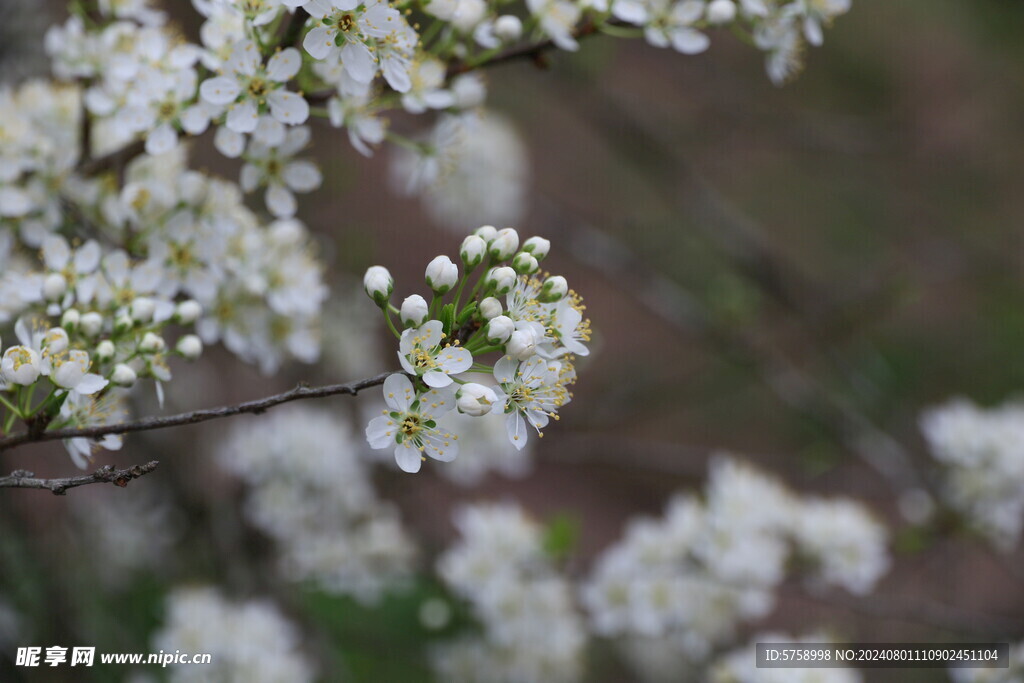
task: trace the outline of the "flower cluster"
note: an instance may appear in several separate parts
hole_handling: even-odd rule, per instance
[[[838,586],[859,594],[867,593],[888,568],[884,528],[859,505],[846,500],[801,499],[773,479],[725,457],[714,460],[704,499],[679,494],[670,502],[663,519],[638,520],[631,525],[622,541],[603,552],[581,594],[596,633],[607,636],[663,639],[688,659],[704,659],[714,647],[732,637],[736,623],[766,615],[774,605],[774,589],[782,582],[790,562],[802,568],[811,584]]]
[[[470,605],[472,615],[484,628],[483,636],[468,636],[443,644],[434,651],[432,661],[441,681],[475,681],[483,679],[497,683],[526,683],[530,681],[571,681],[579,679],[586,636],[582,621],[574,610],[570,584],[555,568],[544,548],[543,529],[528,518],[520,508],[512,504],[480,505],[460,508],[453,518],[462,538],[438,559],[438,574],[451,591]]]
[[[219,463],[248,484],[245,512],[249,521],[277,543],[281,576],[289,581],[310,581],[326,592],[350,595],[366,604],[376,601],[384,591],[402,583],[411,575],[414,546],[402,527],[396,509],[377,498],[369,474],[353,444],[357,443],[347,420],[335,413],[305,407],[278,411],[256,425],[237,426],[227,434],[218,452]]]
[[[407,472],[419,471],[424,454],[447,463],[459,453],[458,426],[440,419],[453,411],[472,419],[503,415],[509,442],[518,449],[526,446],[531,428],[539,433],[553,419],[558,419],[557,411],[571,400],[570,386],[576,380],[575,357],[590,353],[583,342],[590,340],[589,320],[583,319],[583,302],[562,276],[538,275],[551,243],[537,236],[521,243],[516,229],[484,226],[465,238],[459,251],[463,270],[446,255],[436,257],[426,267],[425,280],[432,293],[430,303],[421,295],[409,295],[398,308],[390,302],[395,282],[385,267],[373,266],[364,277],[365,291],[381,309],[399,344],[398,357],[405,374],[394,374],[383,383],[387,409],[369,423],[365,434],[373,449],[393,449],[398,465]],[[475,270],[479,275],[465,300],[462,295]],[[489,354],[500,355],[493,366],[477,360]],[[392,317],[397,314],[405,330],[399,334]],[[454,301],[443,302],[449,293]]]
[[[167,597],[165,622],[152,638],[152,651],[203,653],[211,654],[211,663],[200,665],[173,665],[169,670],[169,679],[175,683],[218,680],[229,681],[251,681],[255,683],[299,682],[316,680],[311,662],[302,651],[302,638],[297,628],[271,602],[255,600],[239,603],[230,602],[212,587],[177,588]]]
[[[790,71],[802,42],[821,43],[822,26],[849,7],[846,0],[529,0],[520,8],[474,0],[431,0],[422,4],[319,0],[192,0],[204,20],[196,42],[189,41],[150,0],[72,2],[69,19],[48,29],[44,40],[54,79],[0,89],[0,325],[23,319],[16,346],[4,350],[2,431],[78,426],[110,424],[123,414],[117,387],[130,387],[139,379],[155,380],[158,395],[171,376],[168,356],[198,357],[205,345],[219,343],[269,374],[290,358],[313,362],[319,355],[318,318],[327,293],[312,240],[298,219],[298,196],[318,189],[324,179],[310,152],[315,118],[346,129],[354,147],[365,155],[387,139],[409,153],[395,165],[405,190],[427,194],[433,215],[449,223],[461,219],[466,198],[487,197],[488,220],[517,218],[522,202],[522,152],[506,125],[480,114],[488,93],[479,66],[549,45],[572,51],[583,34],[642,32],[650,42],[690,53],[706,48],[710,28],[731,24],[769,54],[769,71],[776,80]],[[401,358],[416,384],[395,377],[388,392],[405,430],[375,429],[374,443],[396,437],[404,469],[417,469],[421,451],[445,460],[455,456],[457,431],[437,428],[437,419],[457,404],[462,415],[504,411],[513,445],[525,446],[528,427],[541,429],[569,397],[574,355],[585,354],[587,327],[563,278],[536,276],[548,243],[536,237],[519,247],[515,231],[486,229],[464,244],[463,277],[451,261],[432,262],[434,302],[478,265],[485,275],[462,306],[460,285],[449,308],[407,300]],[[206,134],[223,156],[239,161],[237,183],[188,169],[188,140]],[[494,383],[449,388],[452,376],[478,370],[475,357],[493,351],[505,355],[493,368]],[[426,125],[403,133],[389,129],[384,115],[390,108],[421,117]],[[80,440],[68,445],[81,466],[97,444]],[[256,192],[263,198],[257,211],[245,204]],[[110,436],[99,444],[114,449],[121,441]],[[481,215],[477,201],[467,215]]]
[[[988,410],[980,408],[966,400],[955,400],[927,411],[921,418],[921,428],[933,456],[943,466],[945,474],[943,490],[946,501],[1003,552],[1008,552],[1017,545],[1024,527],[1024,405],[1010,404]]]

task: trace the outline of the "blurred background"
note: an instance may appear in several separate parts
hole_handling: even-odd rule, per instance
[[[797,633],[823,629],[860,642],[1018,640],[1024,635],[1024,552],[1000,552],[943,512],[922,522],[922,491],[935,488],[935,463],[918,427],[921,411],[959,395],[989,406],[1017,397],[1024,386],[1024,285],[1020,236],[1024,218],[1024,4],[1010,0],[855,0],[793,83],[777,89],[765,77],[760,55],[724,33],[715,34],[710,52],[691,58],[613,37],[589,38],[577,55],[551,54],[546,70],[524,62],[489,69],[489,115],[507,138],[482,151],[478,176],[463,205],[425,210],[427,199],[396,193],[390,148],[366,160],[353,151],[344,133],[318,125],[315,154],[324,171],[324,187],[301,203],[300,216],[321,239],[333,293],[320,365],[289,367],[270,379],[215,348],[195,367],[176,367],[165,411],[174,412],[255,398],[294,386],[362,378],[397,366],[390,339],[360,298],[359,277],[369,264],[386,264],[397,278],[396,294],[423,293],[422,268],[437,253],[455,254],[463,235],[485,222],[551,238],[553,250],[544,267],[564,275],[585,300],[595,333],[590,357],[581,360],[575,399],[526,459],[497,454],[458,481],[433,461],[414,477],[380,465],[371,471],[377,499],[390,502],[416,550],[403,584],[371,603],[278,576],[279,541],[253,520],[252,484],[224,465],[225,433],[253,428],[263,417],[134,435],[119,453],[99,455],[96,464],[161,461],[158,471],[122,490],[94,485],[57,497],[34,490],[0,494],[0,680],[161,680],[164,671],[111,667],[30,671],[10,665],[15,646],[86,643],[108,652],[156,651],[154,635],[168,623],[168,592],[180,586],[209,585],[235,601],[269,598],[301,634],[301,648],[325,680],[429,681],[431,645],[466,625],[459,608],[436,629],[423,607],[446,593],[429,569],[457,536],[452,513],[467,502],[516,501],[537,522],[566,536],[559,567],[567,576],[581,576],[637,515],[661,515],[672,494],[703,489],[712,455],[723,450],[783,480],[796,493],[856,498],[888,526],[891,568],[869,595],[805,591],[784,581],[767,616],[739,624],[735,644],[767,629]],[[583,680],[641,680],[652,677],[595,638],[587,651]],[[60,446],[39,445],[0,455],[2,471],[29,468],[41,476],[65,476],[72,468]],[[350,418],[355,450],[362,451],[362,420],[377,407],[373,396],[329,398],[316,408]],[[23,35],[64,19],[60,2],[46,16],[35,7],[16,10],[3,35]],[[944,670],[868,671],[864,681],[946,681]],[[195,164],[234,178],[238,167],[216,156],[204,141],[192,146]],[[35,57],[13,48],[0,57],[13,75],[39,67]],[[185,35],[197,36],[198,18],[176,7]],[[418,122],[395,115],[392,128],[414,135]],[[159,410],[150,396],[135,408],[140,416]]]

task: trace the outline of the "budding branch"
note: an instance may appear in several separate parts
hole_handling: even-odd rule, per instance
[[[39,432],[24,432],[0,439],[0,452],[29,443],[75,438],[96,438],[112,434],[122,434],[187,425],[244,414],[260,414],[278,405],[298,400],[322,398],[337,395],[356,395],[362,390],[383,384],[386,378],[394,373],[386,372],[367,379],[347,383],[315,387],[299,386],[289,391],[256,400],[233,405],[199,410],[168,416],[149,417],[135,421],[108,425],[100,425],[78,428],[65,428]],[[0,487],[14,485],[0,483]]]
[[[0,488],[19,488],[48,489],[55,495],[64,495],[67,489],[95,483],[111,483],[119,487],[126,487],[128,482],[154,471],[158,464],[157,460],[123,469],[116,469],[110,465],[103,466],[90,474],[76,477],[53,479],[42,479],[34,477],[34,473],[23,470],[14,471],[8,476],[0,477]]]

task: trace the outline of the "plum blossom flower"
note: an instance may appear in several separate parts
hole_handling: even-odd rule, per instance
[[[697,54],[706,50],[710,44],[710,39],[697,29],[693,28],[693,24],[704,17],[705,7],[703,0],[684,0],[674,3],[664,0],[652,0],[640,12],[629,12],[629,16],[624,18],[630,21],[640,19],[636,23],[645,24],[645,38],[650,45],[663,48],[670,46],[682,54]],[[624,7],[624,1],[620,0],[612,8]],[[633,8],[635,4],[629,2],[629,7]]]
[[[573,378],[571,365],[535,356],[521,363],[511,356],[506,355],[496,363],[493,374],[500,386],[502,393],[499,397],[506,415],[506,430],[510,441],[518,449],[525,447],[528,439],[527,421],[539,433],[548,424],[550,416],[557,418],[556,411],[572,399],[566,387]]]
[[[453,381],[450,375],[458,374],[466,371],[472,366],[473,358],[472,353],[466,349],[450,345],[440,346],[444,335],[441,321],[432,320],[420,327],[404,330],[400,340],[399,359],[404,371],[422,377],[424,382],[429,386],[437,388],[449,386]]]
[[[126,418],[127,414],[122,395],[106,393],[99,397],[86,395],[76,391],[71,391],[61,408],[59,421],[64,426],[80,428],[122,423]],[[74,463],[80,469],[85,469],[97,450],[102,449],[114,451],[120,450],[123,444],[123,436],[118,433],[95,438],[79,437],[64,440],[63,443]]]
[[[403,471],[414,473],[420,469],[424,453],[435,459],[445,462],[453,460],[458,452],[458,436],[438,426],[437,419],[454,408],[456,404],[454,391],[450,388],[432,389],[420,395],[416,394],[412,384],[406,376],[395,373],[386,379],[383,386],[385,400],[389,409],[368,423],[366,434],[369,445],[376,450],[394,446],[395,461]]]
[[[241,170],[241,186],[244,192],[251,192],[260,187],[267,187],[265,198],[266,206],[275,217],[284,218],[293,217],[298,207],[293,192],[308,193],[318,188],[322,181],[321,173],[312,161],[292,159],[295,155],[307,146],[311,137],[310,128],[303,126],[291,129],[286,133],[283,143],[277,147],[269,147],[255,140],[245,155],[246,163]]]
[[[415,114],[423,113],[429,109],[443,109],[454,105],[454,97],[451,92],[444,88],[446,77],[446,67],[442,61],[431,58],[425,58],[416,62],[410,70],[409,74],[410,86],[402,97],[402,104],[406,111]]]
[[[580,47],[573,34],[582,13],[581,5],[565,0],[525,0],[528,9],[538,21],[540,27],[551,39],[558,48],[568,51],[576,51]]]
[[[288,48],[277,53],[263,65],[259,50],[251,40],[241,40],[233,46],[231,55],[224,65],[224,74],[204,81],[200,87],[201,97],[209,104],[228,107],[226,127],[236,133],[251,133],[256,130],[260,113],[268,110],[272,118],[284,124],[297,125],[305,122],[309,115],[309,105],[303,97],[284,88],[285,83],[293,78],[299,71],[302,61],[301,56],[295,48]]]
[[[312,0],[305,5],[306,10],[314,19],[316,25],[307,34],[302,45],[314,59],[323,60],[335,53],[340,62],[351,77],[360,82],[369,83],[376,74],[378,68],[370,42],[373,38],[382,38],[388,35],[401,17],[400,13],[384,3],[376,2],[361,3],[356,0]]]

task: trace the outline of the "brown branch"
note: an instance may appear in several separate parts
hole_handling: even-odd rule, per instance
[[[104,155],[91,159],[85,159],[81,160],[76,170],[80,173],[87,176],[94,176],[106,171],[123,169],[129,162],[145,151],[145,139],[139,139],[125,146]]]
[[[131,481],[154,471],[158,464],[157,460],[144,464],[122,469],[116,469],[111,465],[106,465],[89,474],[76,477],[52,479],[42,479],[34,477],[34,473],[24,470],[18,470],[5,477],[0,477],[0,488],[18,488],[45,489],[49,490],[55,495],[65,495],[67,489],[95,483],[110,483],[123,489]]]
[[[0,452],[29,443],[75,438],[95,438],[107,435],[146,431],[193,424],[244,414],[260,414],[278,405],[296,400],[313,399],[345,394],[355,396],[362,390],[383,384],[386,378],[394,373],[388,372],[366,379],[343,384],[328,385],[320,387],[309,387],[301,385],[289,391],[264,398],[239,404],[199,410],[168,416],[151,417],[125,423],[77,428],[65,428],[36,433],[30,432],[21,433],[0,439]]]

